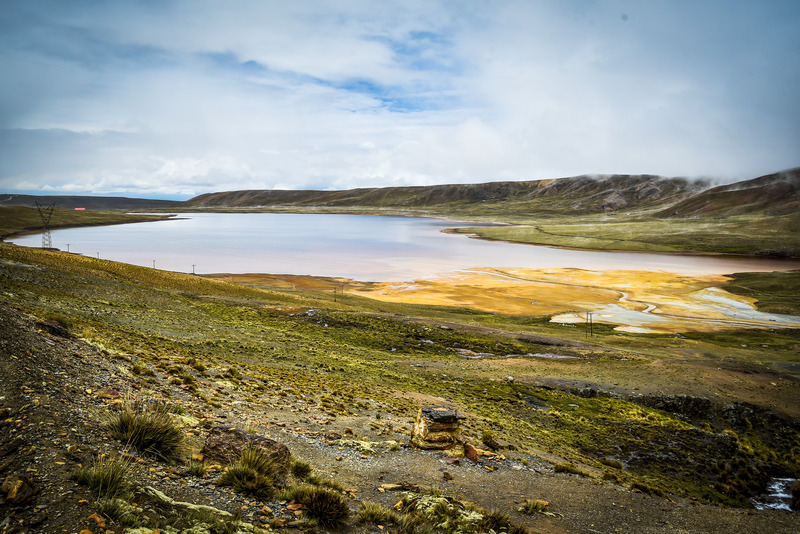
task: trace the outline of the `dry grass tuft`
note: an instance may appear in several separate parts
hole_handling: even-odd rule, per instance
[[[136,406],[126,403],[115,413],[110,416],[106,426],[113,436],[142,453],[154,456],[163,460],[173,460],[177,458],[181,450],[184,436],[166,406]]]

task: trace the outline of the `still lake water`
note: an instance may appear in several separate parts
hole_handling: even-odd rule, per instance
[[[203,274],[214,273],[251,273],[296,274],[350,278],[365,281],[408,281],[473,267],[561,268],[653,270],[695,274],[800,269],[800,261],[736,257],[691,256],[581,251],[471,239],[465,236],[441,233],[444,228],[477,225],[434,219],[359,215],[259,214],[230,214],[190,213],[168,221],[52,230],[52,245],[61,250],[149,267],[174,271]],[[17,245],[41,247],[41,233],[11,239]]]

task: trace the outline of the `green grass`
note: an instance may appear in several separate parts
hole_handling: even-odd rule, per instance
[[[762,461],[777,472],[792,471],[786,444],[799,437],[796,430],[754,425],[752,430],[736,429],[743,438],[727,451],[720,435],[670,414],[601,393],[616,382],[635,399],[635,387],[656,385],[667,394],[685,390],[687,381],[665,382],[664,368],[677,362],[720,369],[737,379],[766,372],[777,384],[784,376],[788,390],[763,390],[775,402],[792,391],[792,371],[781,370],[796,360],[798,338],[787,331],[731,331],[714,334],[675,336],[640,336],[601,329],[588,341],[580,330],[550,323],[535,317],[505,316],[461,308],[389,304],[347,294],[336,302],[324,292],[261,289],[79,256],[4,245],[0,247],[0,274],[5,302],[39,317],[58,313],[71,323],[71,332],[114,356],[136,362],[137,381],[169,391],[160,377],[147,384],[141,375],[155,368],[180,382],[199,401],[223,407],[234,395],[269,409],[316,408],[332,414],[372,418],[379,411],[384,421],[413,419],[420,406],[412,394],[432,395],[470,410],[463,430],[475,444],[485,434],[528,454],[554,454],[577,466],[603,467],[600,458],[614,457],[627,465],[618,478],[627,484],[636,480],[683,495],[730,504],[743,504],[743,488],[726,494],[708,488],[723,479],[721,473],[707,467],[727,457],[743,462],[750,471]],[[724,385],[689,382],[697,395],[728,400]],[[553,352],[576,356],[575,360],[561,361],[502,357],[526,352]],[[498,355],[484,360],[465,360],[457,355],[457,347]],[[588,399],[576,394],[587,381],[602,394]],[[668,462],[657,459],[663,451],[674,459]],[[310,308],[320,309],[313,317],[302,313]],[[522,334],[536,334],[536,339],[521,339]],[[446,320],[449,331],[435,326]],[[669,443],[666,451],[654,444]],[[513,373],[513,384],[504,378]]]
[[[792,272],[752,273],[737,273],[733,275],[733,280],[724,286],[727,291],[740,295],[757,299],[755,305],[760,310],[771,313],[795,315],[800,315],[800,298],[797,297],[800,290],[800,270]]]
[[[113,211],[98,211],[92,210],[82,211],[55,209],[51,215],[50,224],[51,229],[66,227],[113,224],[153,221],[163,219],[163,215],[151,215],[131,214]],[[16,206],[8,207],[0,205],[0,238],[5,238],[11,235],[23,232],[40,231],[43,226],[40,214],[36,208]]]
[[[485,510],[442,494],[435,490],[427,494],[417,493],[405,493],[401,499],[403,518],[410,517],[415,522],[421,521],[437,531],[456,534],[481,534],[489,532],[524,533],[525,529],[512,523],[507,515],[494,510]]]
[[[652,252],[712,252],[800,256],[800,218],[796,215],[769,217],[750,215],[718,219],[712,218],[699,219],[663,218],[615,214],[579,217],[557,216],[529,222],[521,222],[516,226],[462,228],[459,232],[479,235],[490,239],[575,248]]]

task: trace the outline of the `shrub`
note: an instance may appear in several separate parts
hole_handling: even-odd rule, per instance
[[[512,524],[508,516],[498,511],[487,511],[471,504],[466,504],[454,498],[442,495],[441,491],[435,490],[426,495],[405,493],[401,501],[404,515],[399,518],[398,525],[402,532],[439,531],[456,534],[483,534],[489,532],[504,532],[510,534],[523,534],[527,532],[525,528]]]
[[[377,525],[385,525],[397,523],[398,519],[396,514],[379,504],[371,502],[362,502],[357,513],[358,523],[369,523]]]
[[[46,315],[46,319],[50,320],[56,323],[63,328],[68,331],[72,329],[72,324],[69,318],[68,318],[62,314],[53,313]]]
[[[204,477],[208,470],[209,466],[203,461],[199,461],[191,460],[188,466],[187,471],[190,475],[201,478]]]
[[[532,515],[536,513],[545,513],[550,503],[546,501],[539,499],[534,500],[526,500],[518,509],[519,512],[529,515]]]
[[[141,509],[132,505],[125,500],[120,498],[113,498],[111,499],[102,499],[97,501],[95,505],[98,513],[124,527],[129,527],[134,528],[143,526],[143,522],[140,516]]]
[[[296,478],[301,481],[305,480],[312,473],[312,468],[310,464],[304,461],[298,459],[292,458],[291,463],[290,470],[292,475]]]
[[[144,406],[135,407],[129,404],[125,404],[109,418],[106,426],[113,436],[139,451],[164,460],[170,460],[178,457],[183,441],[183,435],[170,414],[168,408],[161,406],[148,407]]]
[[[313,486],[301,486],[290,491],[288,494],[292,499],[301,504],[309,517],[317,521],[321,526],[334,528],[344,524],[349,515],[349,509],[343,497],[340,493],[324,488]]]
[[[496,510],[492,510],[487,512],[483,512],[483,518],[478,523],[478,528],[482,532],[510,532],[513,526],[508,515]]]
[[[248,447],[240,456],[235,463],[229,466],[220,478],[218,484],[224,486],[232,486],[235,491],[253,496],[263,500],[268,499],[275,495],[276,491],[273,480],[273,476],[275,467],[272,461],[258,449]]]
[[[638,490],[649,495],[663,496],[664,492],[660,489],[641,482],[635,481],[631,483],[631,490]]]
[[[136,375],[142,376],[146,376],[151,377],[155,375],[154,371],[142,363],[137,361],[131,368],[131,372]]]
[[[611,467],[615,469],[622,469],[624,465],[620,462],[615,460],[611,460],[606,458],[600,458],[600,463],[606,466]]]
[[[554,471],[557,473],[566,473],[580,475],[580,476],[589,477],[590,475],[584,471],[580,469],[571,463],[556,463],[554,466]]]
[[[322,486],[338,491],[344,491],[344,487],[338,482],[332,479],[320,477],[314,474],[310,474],[305,478],[304,482],[316,486]]]
[[[127,495],[130,489],[127,479],[128,475],[129,463],[121,458],[101,456],[96,458],[92,466],[78,468],[69,477],[80,484],[88,486],[97,496],[107,499],[113,499]]]

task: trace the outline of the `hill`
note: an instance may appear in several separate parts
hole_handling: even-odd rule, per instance
[[[680,202],[661,212],[661,216],[730,216],[755,213],[771,216],[794,214],[800,213],[800,167],[789,170],[764,176],[754,179],[716,187],[703,191]]]
[[[790,257],[800,257],[800,169],[791,169],[750,180],[714,187],[707,181],[639,175],[581,176],[548,180],[411,187],[366,188],[341,191],[280,191],[258,190],[209,193],[186,201],[185,206],[194,209],[248,209],[270,211],[365,213],[452,217],[467,220],[509,223],[505,226],[462,228],[457,232],[483,238],[541,245],[600,250],[693,253],[725,253]]]
[[[482,533],[500,522],[506,532],[797,532],[798,516],[787,512],[750,509],[748,498],[761,492],[770,476],[797,477],[800,429],[796,361],[797,332],[768,330],[639,337],[598,325],[592,337],[546,317],[497,315],[463,308],[390,304],[347,294],[252,287],[63,253],[0,244],[3,293],[0,310],[0,443],[2,532],[155,532],[279,532],[286,526],[326,532],[337,501],[345,505],[342,533],[409,532]],[[261,441],[287,447],[293,459],[281,493],[251,469],[230,489],[223,461],[203,453],[213,434],[231,426]],[[473,459],[411,446],[408,439],[420,407],[446,405],[461,415],[461,436],[481,450]],[[119,431],[123,421],[135,430],[148,430],[148,442]],[[301,495],[312,490],[330,500],[308,502]],[[770,280],[764,291],[780,290],[782,280]],[[412,502],[428,504],[416,514]],[[329,503],[319,519],[317,505]],[[243,471],[233,463],[227,473]],[[170,429],[168,444],[161,429]]]
[[[48,204],[55,203],[57,209],[67,209],[83,208],[93,210],[135,210],[158,209],[174,209],[182,205],[182,202],[165,200],[122,197],[87,196],[57,195],[40,195],[0,194],[0,207],[7,206],[16,206],[35,207],[37,202],[41,204]]]
[[[703,182],[693,182],[680,178],[665,178],[649,175],[614,175],[599,177],[582,176],[549,180],[404,187],[364,188],[340,191],[320,191],[252,190],[211,193],[198,196],[185,202],[188,207],[321,207],[428,208],[487,203],[528,204],[541,198],[539,204],[551,211],[556,207],[577,212],[612,211],[625,208],[650,207],[680,201],[708,186]]]

